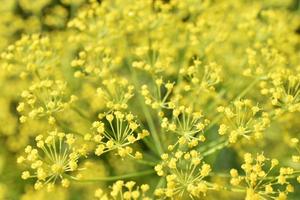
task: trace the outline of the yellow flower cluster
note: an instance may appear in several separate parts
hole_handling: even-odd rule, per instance
[[[287,181],[288,176],[294,173],[294,171],[291,167],[285,168],[280,168],[280,172],[278,176],[270,177],[273,170],[280,162],[276,159],[269,159],[265,157],[262,153],[257,155],[256,157],[249,153],[245,153],[244,156],[244,163],[241,167],[246,175],[240,175],[236,169],[231,169],[230,172],[232,178],[230,182],[235,187],[231,190],[236,190],[241,191],[246,190],[246,195],[245,199],[248,200],[271,199],[275,199],[282,200],[287,199],[287,194],[294,191],[294,187]]]
[[[148,184],[144,184],[140,186],[136,186],[136,182],[132,181],[125,182],[121,180],[119,180],[112,185],[111,190],[110,192],[105,192],[100,188],[95,191],[95,195],[96,199],[103,200],[110,200],[108,199],[117,200],[149,200],[152,198],[149,198],[146,194],[150,188]]]
[[[282,69],[277,71],[270,74],[270,81],[271,86],[269,88],[267,82],[262,83],[261,86],[261,93],[265,95],[269,95],[271,100],[272,105],[276,107],[277,108],[276,113],[289,112],[295,112],[300,110],[300,76],[299,72],[294,72],[290,70],[286,69]]]
[[[169,82],[165,83],[164,82],[162,78],[159,78],[155,80],[154,91],[150,91],[148,86],[146,84],[141,86],[141,93],[143,96],[145,100],[145,104],[150,106],[154,109],[159,109],[166,108],[164,109],[171,107],[172,105],[169,98],[174,86],[174,83]]]
[[[60,181],[63,187],[68,187],[70,184],[70,179],[75,177],[70,176],[69,173],[79,170],[78,165],[78,160],[81,156],[85,156],[87,152],[85,146],[80,147],[76,147],[76,137],[72,134],[66,134],[62,132],[53,131],[48,134],[46,138],[41,135],[39,135],[35,138],[36,142],[36,148],[29,145],[25,148],[25,155],[18,157],[17,162],[20,164],[25,164],[30,170],[22,172],[22,179],[36,178],[37,180],[34,186],[35,189],[40,189],[46,185],[48,191],[51,191],[53,188],[55,183]]]
[[[102,81],[102,86],[98,87],[97,89],[97,93],[100,97],[105,99],[107,108],[113,110],[117,110],[126,109],[128,106],[128,102],[134,95],[134,86],[129,84],[127,80],[126,79],[114,78],[110,78]]]
[[[134,156],[132,155],[133,149],[128,146],[140,140],[149,135],[149,132],[143,128],[139,133],[138,130],[140,125],[135,121],[135,117],[132,113],[126,114],[119,111],[114,112],[106,115],[105,118],[100,121],[93,122],[94,135],[93,136],[89,134],[85,135],[85,140],[92,140],[98,144],[95,150],[95,155],[99,156],[109,151],[116,150],[121,157],[131,156],[137,159],[143,158],[141,152],[135,152]]]
[[[177,145],[178,144],[182,146],[187,144],[190,148],[197,146],[199,142],[204,141],[205,141],[205,136],[203,135],[205,128],[208,124],[210,120],[204,119],[203,115],[201,111],[195,112],[193,112],[192,108],[188,107],[181,106],[173,109],[172,113],[172,117],[170,120],[166,117],[163,118],[161,123],[161,127],[167,130],[167,131],[175,133],[177,136],[175,145]],[[167,147],[173,149],[174,145]],[[173,134],[171,137],[173,138]]]
[[[24,90],[21,94],[23,101],[20,102],[17,108],[17,112],[21,113],[20,122],[22,123],[26,122],[28,118],[33,119],[42,117],[47,116],[49,124],[54,124],[56,120],[55,119],[55,115],[65,109],[73,102],[77,99],[73,94],[68,100],[66,94],[66,85],[63,81],[57,80],[56,81],[50,80],[43,80],[38,82],[31,85],[28,90]]]
[[[6,51],[1,54],[1,57],[4,61],[4,69],[9,70],[13,75],[17,75],[23,78],[36,78],[34,77],[43,78],[49,76],[49,70],[55,67],[57,61],[56,61],[52,45],[51,45],[49,37],[43,37],[38,34],[32,35],[26,35],[22,36],[22,38],[15,42],[15,44],[8,46]]]
[[[205,196],[208,190],[213,190],[218,188],[216,185],[205,180],[206,177],[210,175],[211,170],[211,166],[203,162],[201,155],[197,151],[193,150],[187,152],[177,151],[172,154],[161,154],[162,162],[155,166],[155,170],[159,176],[165,177],[166,181],[166,188],[159,188],[155,190],[155,195],[159,197],[165,198],[176,199],[192,199],[199,198]]]
[[[216,110],[224,115],[224,122],[220,126],[218,131],[220,135],[229,134],[229,143],[236,143],[239,137],[244,137],[248,139],[253,138],[261,138],[263,131],[269,126],[270,122],[269,116],[267,112],[262,112],[260,108],[252,103],[252,101],[248,99],[241,100],[237,100],[233,102],[230,106],[226,107],[220,106]]]
[[[300,188],[299,122],[300,108],[300,53],[299,4],[297,0],[132,0],[1,0],[0,15],[0,199],[78,199],[127,200],[169,199],[173,200],[198,199],[232,199],[261,200],[282,199],[298,200]],[[256,155],[244,152],[265,152]],[[239,161],[244,155],[244,162],[239,165]],[[275,159],[268,159],[264,155],[270,155]]]

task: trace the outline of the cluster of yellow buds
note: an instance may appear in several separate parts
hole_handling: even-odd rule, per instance
[[[214,62],[208,63],[207,65],[203,66],[201,61],[197,59],[195,59],[193,63],[193,65],[180,69],[180,72],[179,72],[183,79],[187,81],[184,85],[184,91],[196,90],[199,91],[199,90],[206,91],[210,91],[216,89],[213,87],[221,81],[221,66]]]
[[[28,90],[24,90],[21,95],[22,100],[17,107],[17,110],[21,115],[20,119],[21,123],[26,122],[28,118],[32,119],[44,117],[48,117],[48,124],[54,124],[56,120],[55,118],[55,114],[63,111],[72,103],[78,98],[72,94],[69,99],[67,96],[66,83],[59,80],[42,80],[31,85]]]
[[[100,78],[107,76],[111,70],[112,70],[115,63],[115,61],[111,59],[112,50],[109,48],[105,48],[101,43],[96,45],[95,44],[87,47],[83,50],[79,52],[78,57],[71,62],[71,66],[76,69],[75,70],[74,75],[76,77],[85,77],[83,76],[89,77],[89,76],[97,78],[102,77]]]
[[[193,64],[188,63],[179,70],[178,79],[176,86],[172,95],[172,102],[176,102],[176,104],[185,105],[192,105],[198,108],[202,108],[206,104],[217,96],[218,91],[216,91],[216,87],[218,86],[222,79],[221,70],[223,67],[214,62],[210,62],[206,64],[202,64],[202,62],[198,59],[194,59]],[[196,96],[202,97],[200,98],[193,98]]]
[[[164,66],[165,68],[169,65],[171,61],[169,59],[167,63],[165,60],[164,64],[166,64],[163,66],[161,62],[157,61],[153,64],[146,63],[142,58],[140,61],[135,61],[132,63],[132,67],[140,70],[147,71],[145,72],[152,74],[150,75],[155,75],[160,73],[164,71]],[[146,45],[145,47],[140,47],[136,49],[136,52],[137,56],[142,57],[146,57],[149,51],[149,49]]]
[[[90,140],[96,142],[97,146],[95,150],[95,155],[99,156],[109,151],[116,150],[118,154],[122,157],[129,156],[137,159],[141,159],[143,155],[139,152],[137,150],[133,156],[133,149],[128,146],[144,138],[150,134],[147,130],[143,129],[138,132],[140,125],[136,122],[136,118],[132,113],[127,114],[119,111],[115,111],[115,112],[104,115],[106,116],[101,121],[97,121],[93,122],[93,126],[94,134],[87,134],[83,137],[87,140]]]
[[[166,109],[171,108],[174,106],[173,105],[170,101],[170,96],[172,92],[174,87],[174,83],[168,82],[164,82],[162,78],[158,78],[155,80],[154,87],[154,88],[147,85],[142,85],[141,89],[141,93],[143,96],[145,100],[146,105],[148,105],[152,107],[154,109]],[[154,89],[154,91],[149,89],[152,88]]]
[[[218,188],[218,186],[205,180],[206,177],[210,175],[211,170],[211,166],[203,162],[201,155],[196,150],[192,150],[187,152],[177,151],[171,154],[162,154],[161,156],[162,162],[154,167],[159,177],[160,175],[166,179],[166,188],[157,188],[154,194],[160,198],[175,199],[197,199],[202,197],[206,195],[209,190],[214,190]]]
[[[129,84],[127,80],[123,78],[109,78],[111,79],[106,79],[102,81],[102,86],[97,88],[97,95],[105,100],[106,104],[106,107],[111,110],[117,110],[126,109],[128,106],[128,102],[134,95],[134,86],[130,84]]]
[[[268,84],[267,82],[263,82],[261,85],[261,93],[265,95],[269,95],[270,96],[272,105],[277,107],[279,109],[275,110],[279,113],[283,112],[281,111],[286,111],[291,112],[300,111],[300,76],[299,72],[294,72],[290,70],[286,69],[282,69],[284,70],[279,70],[276,72],[270,74],[270,81],[268,81],[272,84]]]
[[[132,181],[125,182],[121,180],[119,180],[112,185],[110,192],[105,192],[100,188],[95,191],[95,195],[96,199],[103,200],[148,200],[152,199],[148,197],[146,193],[149,191],[150,187],[148,184],[143,184],[139,186],[136,185],[136,182]]]
[[[194,112],[192,108],[191,107],[179,106],[178,108],[174,108],[172,111],[172,115],[171,119],[166,118],[168,117],[163,117],[161,123],[161,127],[166,130],[170,132],[174,133],[178,136],[176,138],[172,135],[171,134],[171,139],[176,139],[176,145],[178,144],[182,146],[187,145],[191,148],[197,146],[199,142],[204,142],[205,140],[204,132],[205,128],[209,123],[209,120],[205,119],[202,113],[202,111]],[[171,145],[169,148],[173,149],[174,145]]]
[[[84,145],[80,147],[76,144],[76,137],[72,134],[66,134],[62,132],[52,131],[45,137],[42,135],[38,135],[35,140],[36,140],[36,148],[29,145],[25,148],[25,155],[21,156],[17,159],[17,163],[23,164],[30,169],[23,171],[22,176],[23,179],[33,178],[37,178],[34,188],[38,190],[45,186],[51,191],[56,183],[61,182],[62,187],[68,187],[70,184],[70,179],[77,179],[69,174],[71,173],[80,170],[78,167],[78,161],[81,156],[85,156],[87,153],[87,147]]]
[[[220,135],[229,134],[229,143],[236,143],[237,139],[241,136],[248,139],[252,138],[256,139],[261,138],[264,130],[269,126],[270,122],[269,116],[267,112],[262,112],[260,108],[256,105],[253,105],[252,101],[248,99],[241,100],[237,100],[233,102],[230,106],[226,107],[220,106],[216,110],[224,115],[223,122],[220,126],[218,131]]]
[[[264,46],[260,44],[256,44],[255,48],[254,49],[250,48],[247,48],[246,51],[248,59],[248,63],[249,67],[244,70],[244,75],[249,76],[262,76],[266,74],[270,71],[270,69],[282,68],[286,63],[286,58],[276,49],[268,46]]]
[[[38,33],[33,35],[24,35],[17,41],[13,44],[7,47],[7,50],[1,54],[1,59],[5,60],[4,64],[4,68],[10,71],[14,75],[23,78],[30,76],[37,76],[37,78],[41,78],[48,77],[50,72],[57,63],[57,61],[53,52],[53,46],[51,45],[49,37],[45,36],[46,37],[40,36]],[[34,78],[30,77],[28,78]]]
[[[288,167],[289,168],[280,168],[280,174],[277,176],[270,176],[270,174],[279,163],[278,159],[269,159],[264,156],[263,153],[259,154],[255,157],[250,153],[246,153],[244,156],[244,163],[241,167],[245,174],[246,175],[239,175],[238,170],[234,169],[230,170],[231,179],[231,183],[234,187],[231,191],[245,191],[246,193],[245,200],[272,199],[287,199],[287,194],[294,191],[293,187],[287,180],[287,176],[293,174],[293,169]]]

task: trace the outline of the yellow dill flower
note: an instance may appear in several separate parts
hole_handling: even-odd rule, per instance
[[[228,134],[230,144],[231,143],[236,143],[239,137],[244,137],[248,139],[253,138],[260,138],[264,130],[269,126],[270,122],[269,117],[267,113],[261,111],[261,108],[255,105],[253,105],[252,101],[248,99],[242,100],[237,100],[233,102],[230,106],[226,107],[221,106],[217,108],[217,111],[223,114],[224,118],[222,123],[219,128],[219,134],[222,135]]]
[[[26,166],[21,175],[23,179],[34,178],[36,190],[42,187],[51,191],[57,184],[64,194],[62,198],[75,198],[92,199],[97,185],[102,188],[95,192],[96,199],[235,199],[244,198],[249,200],[298,198],[299,167],[300,157],[297,153],[284,151],[288,145],[299,151],[299,141],[295,138],[299,128],[299,59],[299,7],[296,0],[255,0],[251,1],[223,0],[33,0],[1,0],[0,14],[0,199],[44,198],[51,199],[60,190],[53,190],[51,194],[42,191],[35,193],[27,187],[28,183],[13,175],[20,169],[10,161],[17,155],[22,154],[16,161]],[[256,155],[246,154],[241,169],[230,169],[236,165],[236,156],[247,150],[264,151],[277,156],[271,160],[260,154]],[[81,156],[91,155],[85,163],[81,163]],[[75,187],[66,189],[71,184],[72,180],[79,182]],[[275,172],[279,161],[286,165]],[[230,176],[221,172],[230,170]],[[88,169],[79,174],[81,167]],[[225,181],[230,177],[231,186]],[[25,154],[21,151],[26,145]],[[139,185],[141,180],[147,184]]]
[[[278,71],[270,74],[270,82],[271,84],[269,88],[266,84],[262,85],[261,93],[265,95],[269,95],[270,96],[272,105],[273,105],[285,111],[291,112],[300,111],[300,74],[296,72],[297,73],[294,73],[290,70],[280,70]]]
[[[50,38],[46,36],[42,36],[38,34],[34,34],[32,35],[25,35],[23,36],[13,44],[7,47],[7,50],[1,54],[1,58],[5,60],[4,65],[4,69],[8,70],[12,75],[19,76],[24,79],[25,77],[42,79],[42,78],[49,77],[49,74],[55,65],[57,65],[57,61],[55,55],[53,46],[51,45]]]
[[[63,187],[68,187],[70,184],[70,180],[72,177],[69,173],[79,170],[78,165],[78,161],[81,156],[85,156],[86,152],[85,145],[80,148],[76,147],[76,137],[72,134],[66,134],[62,132],[52,131],[46,138],[41,135],[36,136],[36,148],[29,145],[25,148],[25,155],[21,156],[17,159],[17,163],[26,165],[28,167],[28,171],[24,171],[22,174],[22,179],[35,178],[36,182],[34,186],[35,189],[40,189],[46,185],[48,190],[52,189],[56,183],[60,182]]]
[[[162,118],[161,125],[162,128],[167,130],[168,132],[172,132],[176,134],[177,136],[175,145],[179,144],[180,145],[188,145],[189,147],[193,147],[197,146],[199,142],[204,141],[205,141],[204,131],[206,126],[209,124],[209,120],[205,119],[201,111],[195,112],[193,111],[191,107],[189,107],[179,106],[177,109],[177,107],[172,110],[172,116],[170,120],[166,117]],[[174,138],[172,134],[171,138]]]
[[[17,110],[21,115],[20,119],[21,123],[26,122],[28,118],[32,119],[44,117],[48,117],[48,124],[55,124],[55,114],[61,112],[66,109],[69,105],[77,99],[76,96],[73,95],[68,99],[66,92],[66,85],[63,81],[57,80],[43,80],[38,82],[31,85],[28,90],[24,90],[21,95],[22,100],[17,107]]]
[[[210,175],[211,170],[211,166],[203,162],[200,154],[197,151],[193,150],[188,152],[178,151],[171,154],[164,154],[161,156],[162,162],[155,166],[155,170],[159,176],[163,176],[166,181],[166,187],[160,188],[155,189],[155,195],[160,198],[183,199],[191,199],[200,198],[206,195],[209,190],[217,189],[216,185],[205,180],[206,177]]]
[[[194,59],[193,65],[180,69],[180,72],[179,72],[182,76],[187,82],[187,83],[184,88],[184,90],[189,91],[190,89],[201,90],[214,90],[214,86],[220,82],[221,81],[221,77],[220,72],[222,67],[213,62],[206,64],[208,65],[202,66],[202,62],[201,61],[196,59],[195,61]]]
[[[293,191],[293,187],[287,180],[287,176],[293,173],[293,168],[280,168],[280,172],[278,176],[271,176],[270,174],[279,163],[278,159],[269,159],[264,156],[263,153],[259,154],[255,157],[250,153],[246,153],[244,156],[244,163],[241,167],[245,174],[246,175],[240,175],[236,169],[230,169],[231,180],[230,182],[235,188],[245,190],[246,193],[245,198],[246,200],[267,199],[287,199],[287,194]]]
[[[114,200],[150,200],[151,198],[146,195],[149,189],[150,188],[148,184],[144,184],[139,186],[133,181],[129,181],[125,182],[121,180],[120,180],[116,182],[111,186],[110,192],[106,192],[104,191],[100,188],[95,191],[95,195],[96,199],[103,200],[113,199]]]
[[[141,158],[140,153],[136,152],[133,156],[133,149],[129,146],[134,143],[140,140],[149,135],[148,131],[144,129],[140,130],[140,125],[138,124],[134,115],[130,113],[128,114],[119,111],[115,111],[104,116],[106,117],[100,120],[102,121],[97,121],[93,122],[94,136],[90,139],[96,142],[97,146],[95,150],[95,155],[99,156],[109,151],[116,150],[121,157],[128,156],[135,158]],[[88,134],[86,139],[89,139]]]
[[[115,110],[126,109],[128,106],[128,102],[134,95],[134,86],[129,84],[127,80],[123,78],[109,78],[111,79],[106,79],[102,81],[102,86],[97,88],[97,95],[100,97],[104,98],[106,102],[106,107],[111,110]]]
[[[145,100],[145,104],[150,106],[154,109],[167,108],[172,108],[173,105],[172,104],[170,101],[170,96],[172,92],[174,85],[174,83],[168,82],[164,82],[162,78],[157,78],[155,81],[154,87],[154,91],[149,90],[149,88],[153,88],[145,84],[146,85],[142,85],[141,89],[141,93]]]

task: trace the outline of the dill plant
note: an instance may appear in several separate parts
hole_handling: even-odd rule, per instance
[[[0,144],[0,199],[93,199],[106,200],[195,199],[296,200],[300,198],[300,148],[299,144],[300,78],[300,6],[297,0],[276,0],[254,1],[240,0],[74,0],[2,0],[0,7]]]

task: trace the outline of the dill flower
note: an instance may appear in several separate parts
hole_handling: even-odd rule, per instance
[[[109,73],[113,68],[115,64],[111,54],[112,54],[112,49],[110,48],[106,48],[103,44],[99,43],[99,44],[86,47],[85,49],[79,52],[78,57],[71,62],[71,66],[75,69],[74,76],[77,77],[89,77],[87,76],[96,77],[104,77],[109,74]]]
[[[267,73],[272,69],[281,68],[286,65],[286,59],[278,50],[278,49],[266,46],[260,45],[257,49],[247,48],[246,50],[248,61],[248,63],[249,67],[244,70],[243,74],[247,76],[263,76]]]
[[[295,138],[299,128],[299,74],[300,70],[299,37],[299,6],[295,0],[236,1],[190,0],[2,0],[0,8],[0,138],[0,199],[46,198],[53,199],[58,198],[56,189],[61,188],[63,198],[106,199],[236,199],[243,195],[246,200],[276,199],[280,200],[298,198],[299,166],[300,158],[297,152],[283,152],[288,145],[299,152],[299,140]],[[21,178],[26,179],[32,178],[36,189],[45,188],[52,192],[45,194],[43,190],[37,193],[27,188],[28,183],[13,176],[21,169],[10,162],[17,155],[21,155],[16,162],[25,164],[26,169],[22,169]],[[268,159],[262,154],[245,154],[241,169],[230,169],[235,164],[236,156],[251,149],[269,152],[277,159]],[[75,187],[63,189],[59,186],[68,187],[73,180],[80,183]],[[286,167],[277,168],[278,163],[285,163]],[[82,157],[86,157],[87,162],[81,163]],[[95,186],[101,187],[94,195]],[[230,170],[230,175],[221,172]],[[44,130],[58,130],[49,133]],[[80,174],[82,167],[87,170]],[[229,176],[231,185],[226,182]],[[140,185],[140,180],[147,184]]]
[[[148,85],[142,85],[141,89],[141,93],[145,100],[146,105],[148,105],[152,107],[154,109],[165,108],[163,109],[170,108],[171,105],[172,107],[172,103],[170,101],[170,96],[174,87],[174,83],[168,82],[164,82],[162,78],[157,78],[155,81],[154,87],[155,87],[154,91],[150,91]]]
[[[141,153],[136,151],[133,156],[133,150],[130,145],[144,138],[150,134],[147,130],[143,129],[139,131],[140,124],[137,123],[136,118],[133,114],[129,113],[127,114],[120,111],[115,111],[106,115],[101,117],[101,121],[97,121],[93,122],[94,135],[92,136],[88,134],[84,137],[87,139],[96,142],[97,146],[95,150],[95,155],[99,156],[105,153],[113,150],[117,150],[118,155],[122,157],[128,156],[139,159],[142,157]]]
[[[175,133],[177,136],[175,145],[180,144],[178,145],[183,145],[187,144],[189,147],[193,147],[197,146],[199,142],[204,141],[205,141],[204,131],[206,126],[208,125],[209,121],[203,117],[202,111],[194,112],[191,107],[178,106],[180,107],[175,107],[172,111],[172,117],[170,120],[166,117],[162,118],[161,127],[167,130],[167,131]]]
[[[102,81],[102,86],[97,88],[97,95],[100,97],[104,98],[106,102],[106,107],[111,110],[115,110],[126,109],[128,106],[128,102],[134,95],[134,86],[129,84],[127,80],[122,78],[109,78],[111,79],[106,79]]]
[[[270,74],[270,82],[272,84],[268,87],[267,83],[262,85],[261,93],[265,95],[269,95],[270,96],[272,105],[285,111],[291,112],[300,111],[300,95],[299,97],[300,91],[300,74],[298,73],[294,73],[290,70],[278,70],[278,71]]]
[[[200,198],[206,195],[209,190],[213,190],[218,189],[216,185],[205,180],[209,175],[211,171],[211,166],[203,162],[201,155],[197,151],[193,150],[188,152],[178,151],[171,154],[164,154],[161,156],[162,162],[155,166],[155,170],[159,176],[163,176],[166,181],[166,187],[160,188],[155,189],[155,195],[163,199],[191,199]]]
[[[270,122],[269,117],[267,113],[261,111],[262,109],[255,105],[253,105],[252,101],[248,99],[241,100],[237,100],[233,102],[230,106],[226,107],[221,106],[217,108],[217,111],[223,114],[224,118],[223,117],[223,122],[219,127],[218,131],[220,135],[228,134],[230,143],[236,143],[239,137],[243,137],[248,139],[253,138],[260,138],[264,130],[269,126]]]
[[[112,185],[110,190],[109,192],[105,192],[100,188],[95,191],[95,195],[96,199],[103,200],[113,199],[114,200],[150,200],[151,198],[146,195],[149,189],[150,188],[148,184],[138,185],[135,184],[137,183],[133,181],[129,181],[125,182],[121,180],[119,180]]]
[[[294,191],[293,187],[287,180],[287,176],[293,174],[293,168],[280,168],[280,172],[278,176],[270,176],[270,174],[279,163],[278,159],[269,159],[264,156],[263,153],[259,154],[255,157],[250,153],[246,153],[244,156],[244,163],[241,167],[245,174],[246,175],[240,175],[236,169],[230,169],[231,180],[231,184],[237,189],[246,190],[245,200],[268,199],[287,199],[287,194]]]
[[[213,62],[209,63],[205,66],[201,66],[202,62],[200,60],[196,59],[195,59],[193,63],[193,65],[180,69],[180,74],[187,82],[187,84],[185,84],[184,90],[188,91],[192,89],[199,90],[199,89],[204,90],[214,90],[214,86],[220,82],[221,80],[221,73],[220,75],[221,70],[221,66],[220,66]]]
[[[35,178],[36,182],[33,187],[38,190],[45,186],[51,191],[55,184],[59,182],[63,187],[68,187],[70,184],[70,179],[75,178],[70,175],[70,173],[80,170],[78,167],[78,161],[81,156],[85,156],[87,152],[85,146],[80,147],[80,148],[76,146],[76,137],[72,134],[66,134],[62,132],[52,131],[45,137],[42,135],[38,135],[35,140],[36,140],[36,148],[29,145],[25,148],[25,155],[21,156],[17,159],[17,163],[22,164],[28,167],[28,170],[22,172],[22,179]]]
[[[7,70],[13,75],[19,76],[22,78],[28,77],[31,78],[43,78],[46,76],[48,77],[52,69],[57,63],[55,55],[53,46],[51,45],[50,38],[46,36],[42,36],[38,34],[31,35],[25,35],[23,36],[13,44],[7,47],[7,50],[1,54],[1,58],[5,61],[3,67]]]
[[[69,105],[77,99],[76,96],[73,95],[68,99],[66,92],[66,83],[60,80],[42,80],[31,85],[28,90],[24,90],[21,95],[22,100],[17,107],[17,111],[21,114],[20,120],[23,124],[28,118],[32,119],[44,117],[48,117],[48,124],[54,124],[56,120],[55,118],[55,114],[61,112],[66,109]]]

